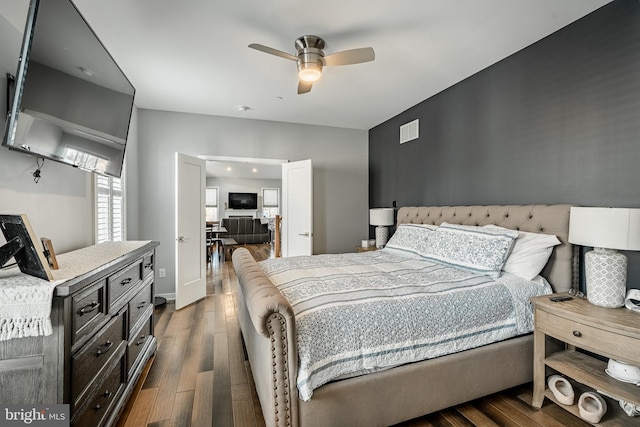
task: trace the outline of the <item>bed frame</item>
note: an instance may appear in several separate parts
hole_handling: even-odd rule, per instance
[[[329,383],[315,390],[312,399],[306,402],[299,400],[296,385],[297,369],[296,334],[293,310],[284,297],[262,272],[246,248],[233,252],[233,263],[238,279],[238,316],[266,426],[318,427],[337,426],[387,426],[427,414],[531,381],[533,361],[533,338],[530,334],[454,354],[405,365],[375,373]],[[543,273],[557,292],[566,291],[574,286],[576,259],[567,241],[570,205],[502,205],[497,206],[407,207],[398,210],[397,223],[440,224],[444,222],[469,225],[495,224],[509,229],[557,235],[563,244],[556,247]]]

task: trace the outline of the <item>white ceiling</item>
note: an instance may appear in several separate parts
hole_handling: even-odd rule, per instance
[[[370,129],[425,99],[529,45],[605,4],[610,0],[326,0],[321,2],[298,0],[111,0],[107,1],[73,0],[136,88],[136,106],[143,108],[363,129]],[[374,62],[340,67],[328,67],[309,94],[297,95],[296,63],[247,48],[249,43],[258,43],[294,54],[294,39],[305,34],[319,35],[327,41],[326,54],[347,49],[372,46],[377,54]],[[28,0],[0,0],[0,13],[21,30],[24,25]],[[250,106],[247,112],[237,111],[239,105]]]
[[[237,179],[267,179],[280,180],[282,176],[282,164],[288,161],[284,159],[264,159],[237,157],[213,156],[198,156],[207,161],[206,164],[206,173],[207,177],[211,177]]]

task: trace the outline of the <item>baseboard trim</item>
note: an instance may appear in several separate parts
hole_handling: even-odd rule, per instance
[[[168,301],[175,301],[176,298],[175,293],[168,293],[164,294],[156,294],[155,296],[164,298]]]

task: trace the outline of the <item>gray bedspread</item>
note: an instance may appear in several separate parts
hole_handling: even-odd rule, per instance
[[[531,332],[533,328],[533,314],[528,297],[551,293],[551,288],[544,280],[528,281],[506,273],[496,280],[421,259],[408,258],[381,250],[366,253],[268,259],[258,264],[290,303],[295,313],[299,362],[297,384],[301,400],[309,400],[315,388],[335,379],[372,372],[411,362],[449,354]]]

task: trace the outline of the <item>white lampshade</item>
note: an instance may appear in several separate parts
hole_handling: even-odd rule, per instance
[[[370,224],[376,226],[376,248],[382,248],[387,242],[389,234],[387,227],[394,224],[395,209],[391,208],[375,208],[370,210]]]
[[[390,226],[394,224],[394,208],[375,208],[370,210],[370,225],[379,226]]]
[[[585,279],[588,299],[592,304],[604,307],[613,308],[623,307],[626,292],[627,260],[626,256],[617,252],[617,250],[640,250],[640,209],[588,207],[572,207],[570,213],[569,242],[575,244],[594,247],[595,249],[585,254]]]
[[[572,207],[570,214],[569,242],[584,246],[622,250],[640,250],[640,209],[595,207]]]

